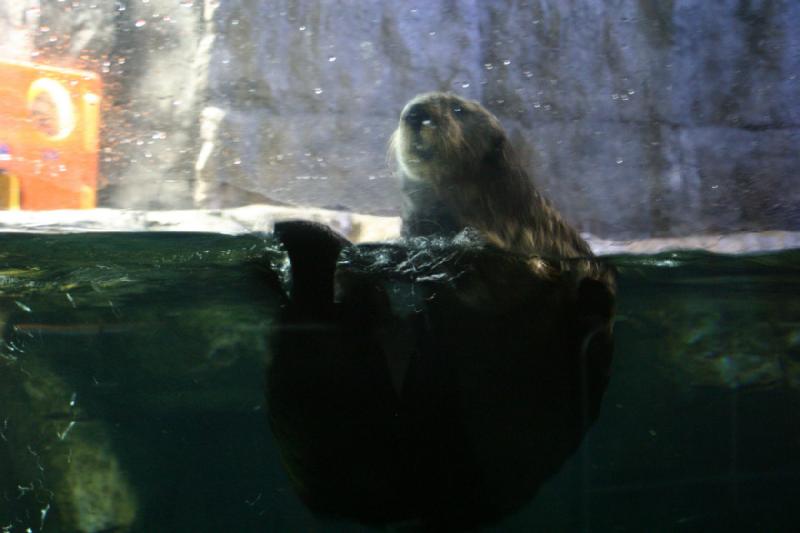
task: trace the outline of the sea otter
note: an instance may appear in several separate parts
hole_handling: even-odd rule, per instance
[[[455,234],[468,227],[474,228],[489,242],[505,250],[524,255],[555,259],[593,257],[590,247],[537,190],[516,155],[498,119],[477,102],[449,93],[434,92],[418,95],[402,109],[399,124],[390,141],[390,153],[396,161],[404,198],[402,232],[404,236],[440,234]]]
[[[290,259],[292,284],[272,339],[265,389],[271,426],[293,486],[308,507],[318,515],[354,520],[372,525],[414,527],[422,531],[469,531],[495,522],[526,504],[579,446],[587,429],[597,419],[608,380],[612,355],[613,271],[594,258],[588,245],[532,186],[497,119],[480,105],[449,94],[433,93],[416,97],[404,109],[391,146],[402,176],[405,201],[401,241],[354,245],[318,225],[298,221],[276,224],[275,234]]]

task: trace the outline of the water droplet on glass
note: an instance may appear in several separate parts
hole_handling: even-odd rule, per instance
[[[135,27],[139,28],[144,26],[148,23],[144,20],[142,19],[140,19],[135,22]]]
[[[43,33],[48,33],[50,30],[51,29],[47,26],[41,26],[39,29],[40,32]]]
[[[319,95],[323,93],[323,89],[321,88],[315,88],[313,92],[315,93],[313,94]]]
[[[299,31],[305,31],[307,29],[306,26],[300,26],[299,29]]]
[[[237,158],[233,160],[233,165],[241,165],[241,159]]]
[[[328,58],[328,62],[335,62],[337,59],[337,57],[335,56],[329,56]]]
[[[507,60],[503,60],[503,65],[505,66],[509,66],[511,64],[511,60],[509,59],[505,59]]]
[[[486,63],[485,65],[484,63],[484,68],[487,70],[492,70],[494,67],[492,63]]]
[[[240,22],[240,20],[238,19],[234,19],[231,21],[231,25],[234,26],[238,26]]]
[[[625,161],[622,159],[617,159],[616,162],[616,164],[620,165]]]
[[[470,87],[470,82],[466,82],[466,81],[461,83],[461,87],[466,89]]]

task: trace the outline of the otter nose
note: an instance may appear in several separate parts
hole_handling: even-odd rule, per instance
[[[431,124],[431,116],[424,104],[420,103],[417,103],[410,106],[405,112],[402,118],[413,130],[418,131],[422,126]]]

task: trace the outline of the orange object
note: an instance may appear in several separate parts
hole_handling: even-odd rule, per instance
[[[102,82],[98,75],[90,71],[53,67],[24,62],[0,60],[0,192],[0,208],[11,209],[15,208],[39,210],[95,207],[98,169],[98,152]]]

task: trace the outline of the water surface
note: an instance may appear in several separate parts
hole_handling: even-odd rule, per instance
[[[57,531],[56,494],[82,487],[83,495],[109,493],[120,479],[127,488],[118,497],[137,513],[136,531],[355,531],[367,528],[318,520],[310,515],[293,494],[268,427],[264,402],[264,368],[280,298],[278,278],[268,272],[284,272],[286,259],[270,236],[229,236],[195,233],[117,233],[56,235],[0,234],[0,477],[0,526],[5,531]],[[613,375],[599,419],[576,454],[526,508],[496,527],[495,531],[793,531],[800,515],[795,499],[800,470],[800,250],[758,255],[724,256],[693,252],[607,258],[620,270]]]

